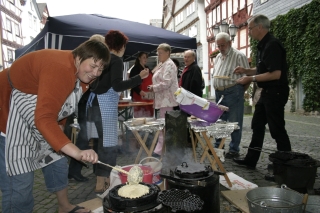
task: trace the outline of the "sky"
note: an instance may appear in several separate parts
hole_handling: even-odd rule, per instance
[[[162,14],[163,0],[37,0],[37,3],[47,3],[48,10],[50,16],[56,16],[74,14],[80,13],[93,14],[99,14],[107,16],[129,20],[146,24],[150,24],[150,19],[162,19]]]

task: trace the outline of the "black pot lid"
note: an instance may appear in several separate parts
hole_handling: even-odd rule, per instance
[[[204,177],[208,176],[209,172],[213,171],[212,170],[212,168],[203,164],[197,163],[190,163],[183,162],[182,164],[176,167],[175,172],[176,175],[182,178],[197,178]]]

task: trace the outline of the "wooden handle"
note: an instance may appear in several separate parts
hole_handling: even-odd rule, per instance
[[[129,175],[130,175],[129,172],[126,171],[122,169],[115,167],[112,166],[108,164],[106,164],[100,161],[97,162],[97,163],[110,167],[116,170],[126,174]]]
[[[305,213],[305,211],[308,199],[308,194],[305,194],[303,198],[303,201],[302,202],[304,206],[303,213]]]

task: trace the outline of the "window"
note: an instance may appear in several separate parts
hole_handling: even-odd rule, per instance
[[[243,30],[240,30],[239,36],[240,42],[239,46],[240,48],[248,46],[247,45],[247,33],[246,29],[241,29]]]
[[[216,10],[217,14],[217,22],[220,22],[221,19],[220,6],[221,5],[217,6]]]
[[[212,24],[215,25],[216,23],[216,9],[213,9],[212,12]]]
[[[176,26],[182,22],[183,20],[183,12],[180,12],[175,18],[175,26]]]
[[[12,23],[10,19],[6,19],[6,29],[8,32],[12,32]]]
[[[33,23],[32,14],[30,13],[28,13],[29,21],[29,27],[32,28],[33,28]]]
[[[245,8],[246,2],[246,0],[240,0],[239,10],[240,8],[240,10],[244,8]]]
[[[7,49],[8,62],[11,62],[12,64],[13,60],[13,50],[9,49]]]
[[[168,6],[165,6],[164,12],[164,16],[167,17],[168,13]]]
[[[37,21],[36,17],[33,17],[33,27],[36,32],[37,29]]]
[[[209,27],[211,27],[213,25],[212,20],[212,11],[207,14],[208,18]]]
[[[262,4],[268,1],[269,0],[260,0],[261,4]]]
[[[226,19],[227,18],[226,14],[227,16],[226,12],[227,14],[226,2],[224,2],[221,4],[222,16],[222,20]]]
[[[195,12],[195,2],[192,2],[192,3],[188,5],[186,9],[187,13],[187,17],[193,13]]]
[[[231,17],[233,15],[232,10],[232,0],[228,0],[228,15],[226,16]]]
[[[193,25],[193,26],[189,28],[189,37],[193,37],[197,36],[197,25]]]
[[[233,14],[237,13],[238,11],[238,0],[234,1],[233,2],[234,5],[233,6]]]
[[[173,31],[174,27],[173,29],[173,23],[171,21],[168,27],[168,30]]]
[[[30,1],[30,7],[33,12],[34,10],[33,1]]]
[[[20,37],[20,30],[19,25],[15,23],[15,35],[18,37]]]

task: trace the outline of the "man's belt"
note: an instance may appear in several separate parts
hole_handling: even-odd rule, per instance
[[[225,91],[224,90],[234,86],[236,85],[236,83],[232,83],[234,84],[230,84],[225,86],[217,87],[215,87],[215,90],[221,91]]]

